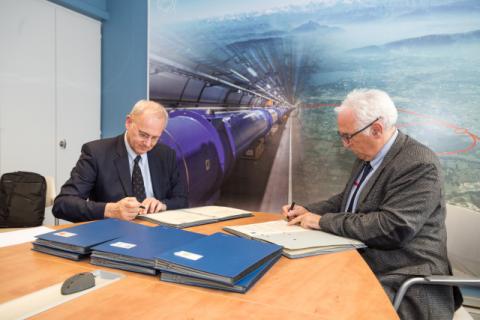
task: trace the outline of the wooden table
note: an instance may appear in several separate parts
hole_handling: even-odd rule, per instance
[[[283,257],[245,294],[241,294],[163,282],[157,277],[95,266],[86,261],[76,262],[32,251],[30,243],[0,248],[0,304],[7,301],[63,281],[68,277],[79,272],[101,269],[109,270],[126,275],[123,279],[39,314],[34,319],[180,319],[369,319],[399,319],[378,281],[356,250],[344,252],[291,260]],[[188,230],[209,234],[219,231],[224,226],[275,220],[280,216],[274,214],[258,213],[254,217],[232,220],[224,222],[190,228]]]

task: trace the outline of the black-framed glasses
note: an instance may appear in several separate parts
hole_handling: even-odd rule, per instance
[[[381,117],[378,117],[370,123],[364,127],[353,133],[352,134],[342,133],[338,131],[337,132],[340,138],[346,143],[350,143],[353,138],[353,137],[362,132],[371,126],[377,121],[381,119]]]

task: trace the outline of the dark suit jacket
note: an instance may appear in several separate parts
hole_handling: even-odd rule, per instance
[[[445,218],[446,212],[443,181],[439,160],[429,148],[400,132],[380,166],[369,179],[359,195],[357,209],[357,213],[346,213],[346,204],[349,192],[355,179],[362,167],[362,161],[357,159],[354,164],[351,176],[343,192],[327,200],[305,206],[312,212],[322,215],[320,226],[322,230],[363,241],[368,247],[361,252],[362,256],[381,281],[384,276],[397,275],[401,277],[417,275],[446,275],[451,273],[447,256]]]
[[[55,217],[75,222],[90,220],[103,219],[106,203],[118,201],[127,196],[133,196],[127,152],[123,134],[116,137],[93,141],[83,145],[80,158],[71,173],[71,177],[62,187],[60,194],[56,197],[52,211]],[[186,187],[180,176],[176,161],[175,151],[162,144],[158,144],[148,153],[148,160],[153,190],[155,198],[165,203],[168,209],[176,209],[188,206]]]

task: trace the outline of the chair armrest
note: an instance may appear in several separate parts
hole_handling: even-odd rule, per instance
[[[457,276],[442,276],[436,275],[438,276],[429,276],[425,278],[428,282],[430,284],[442,285],[457,286],[469,286],[480,287],[480,278],[473,277]]]
[[[416,284],[442,285],[453,286],[469,286],[480,287],[480,278],[470,277],[466,277],[438,275],[432,275],[434,276],[421,277],[417,277],[411,278],[405,281],[401,286],[397,292],[394,299],[393,305],[395,310],[398,310],[401,302],[408,289],[412,286]]]

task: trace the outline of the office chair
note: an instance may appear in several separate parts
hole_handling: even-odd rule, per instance
[[[55,182],[55,181],[54,177],[50,176],[45,176],[46,184],[47,185],[45,203],[45,207],[49,207],[52,206],[56,195]],[[55,225],[59,225],[59,219],[55,217],[54,222]]]
[[[477,231],[480,226],[480,213],[461,207],[451,205],[447,205],[446,227],[447,229],[447,245],[450,261],[453,267],[453,276],[438,276],[416,277],[406,280],[399,289],[394,299],[393,303],[395,310],[398,310],[405,294],[410,287],[416,284],[462,286],[474,287],[474,290],[480,294],[480,250],[478,250],[478,243],[480,243],[480,233]],[[460,307],[455,313],[454,320],[471,320],[473,319],[464,307]],[[476,305],[475,300],[478,304],[478,298],[471,298],[464,293],[464,305],[474,309],[479,308],[480,314],[480,305]]]

